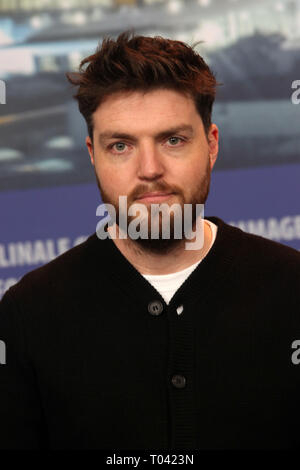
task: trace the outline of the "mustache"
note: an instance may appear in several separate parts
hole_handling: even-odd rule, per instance
[[[131,195],[130,199],[134,200],[142,196],[143,194],[150,193],[160,192],[165,193],[174,193],[174,194],[179,192],[181,191],[177,188],[171,188],[168,186],[164,184],[157,183],[157,184],[150,186],[142,185],[135,189],[135,190]]]

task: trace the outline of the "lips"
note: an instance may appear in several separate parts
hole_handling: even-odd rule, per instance
[[[137,199],[139,201],[145,204],[152,203],[160,203],[165,201],[169,199],[174,193],[166,193],[158,192],[156,193],[146,193]]]
[[[167,196],[173,194],[173,193],[154,192],[150,193],[146,193],[139,197],[138,199],[149,198],[158,197],[162,197]]]

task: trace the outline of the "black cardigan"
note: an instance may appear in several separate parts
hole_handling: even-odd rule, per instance
[[[217,217],[206,217],[218,226],[217,237],[209,253],[179,288],[168,305],[156,290],[124,257],[111,239],[99,240],[95,233],[82,243],[43,266],[28,273],[5,293],[0,304],[0,338],[6,345],[6,363],[0,365],[0,449],[29,449],[232,449],[259,448],[263,449],[300,448],[300,356],[291,344],[300,338],[300,253],[291,248],[230,226]],[[184,309],[179,316],[176,309],[182,305]]]

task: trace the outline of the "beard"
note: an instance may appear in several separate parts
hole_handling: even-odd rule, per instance
[[[143,187],[140,186],[139,192],[131,198],[131,203],[128,196],[128,209],[132,203],[137,202],[136,198],[140,195],[146,192],[162,191],[163,192],[174,192],[180,199],[179,204],[181,208],[180,216],[176,215],[171,211],[169,220],[170,230],[168,238],[163,238],[162,215],[161,213],[156,214],[156,226],[159,222],[159,230],[158,238],[142,238],[130,239],[143,251],[154,254],[166,254],[171,252],[187,241],[185,234],[180,238],[175,238],[175,233],[174,229],[176,216],[176,224],[179,220],[179,225],[183,235],[184,217],[184,204],[189,204],[191,208],[191,222],[192,230],[195,229],[197,218],[200,217],[197,207],[198,204],[205,204],[209,193],[211,177],[210,161],[208,157],[204,175],[200,179],[196,187],[188,200],[184,200],[184,198],[176,188],[173,190],[161,182],[157,182],[155,188]],[[120,211],[119,204],[106,193],[101,186],[100,181],[95,171],[97,184],[104,204],[110,204],[115,208],[116,216],[115,220],[117,225],[120,225]],[[151,211],[150,204],[147,208],[148,214],[148,226],[151,235]],[[128,226],[136,217],[125,214],[127,221],[126,233],[128,233]],[[158,223],[157,216],[160,218]],[[124,217],[123,212],[121,215]],[[124,228],[122,224],[122,229]]]

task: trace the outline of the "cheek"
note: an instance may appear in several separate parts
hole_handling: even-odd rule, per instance
[[[188,169],[184,174],[180,180],[180,184],[183,189],[184,193],[189,194],[189,195],[193,193],[201,181],[202,181],[206,174],[206,163],[201,161],[199,161]]]
[[[184,178],[183,178],[181,183],[183,188],[184,188],[189,192],[195,185],[199,180],[201,173],[202,175],[203,169],[198,165],[194,165],[189,168],[184,175]]]
[[[120,195],[126,195],[126,181],[125,179],[120,177],[120,174],[115,171],[104,171],[101,175],[100,181],[101,181],[102,186],[106,193],[110,195],[112,198],[116,198]]]

